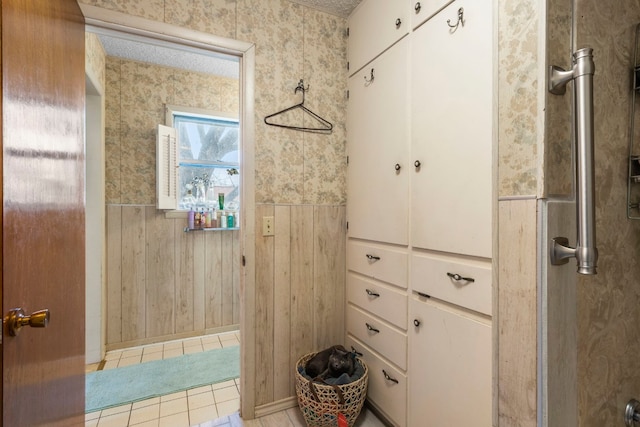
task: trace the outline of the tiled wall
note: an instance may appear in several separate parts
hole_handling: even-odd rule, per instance
[[[635,27],[640,21],[640,5],[634,0],[613,1],[609,7],[596,0],[584,0],[575,3],[576,34],[577,48],[590,47],[594,49],[594,60],[596,67],[594,78],[594,99],[597,244],[600,253],[598,276],[579,278],[577,286],[578,310],[578,353],[579,425],[588,427],[620,425],[626,403],[631,398],[640,399],[640,303],[640,221],[626,220],[626,191],[629,121],[631,94],[631,73]],[[635,155],[640,154],[640,143],[636,143]]]

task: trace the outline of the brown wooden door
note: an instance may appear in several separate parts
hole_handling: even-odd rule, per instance
[[[85,163],[84,140],[84,20],[76,0],[1,0],[2,92],[2,275],[2,305],[4,320],[2,339],[2,419],[4,427],[25,426],[84,426],[84,312],[85,296],[84,167]],[[24,327],[16,337],[8,335],[7,312],[14,307],[22,307],[28,315],[33,311],[48,308],[51,322],[44,329]]]

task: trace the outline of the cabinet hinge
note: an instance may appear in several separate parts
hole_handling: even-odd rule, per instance
[[[422,292],[416,291],[417,294],[422,297],[427,298],[431,298],[430,295],[427,294]]]
[[[350,64],[348,60],[347,65],[347,71],[351,70],[350,69]]]
[[[350,29],[351,28],[347,27],[346,32],[347,37],[351,36],[350,35]]]
[[[349,156],[346,156],[346,163],[348,166],[349,162]]]
[[[242,266],[246,266],[246,259],[244,255],[242,257]]]
[[[347,99],[351,98],[350,97],[350,92],[351,91],[347,90],[346,95]]]
[[[346,224],[346,228],[348,231],[349,227],[349,223],[347,220]]]

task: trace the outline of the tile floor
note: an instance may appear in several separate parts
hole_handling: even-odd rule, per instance
[[[254,420],[242,420],[239,416],[239,381],[238,379],[193,389],[91,413],[85,414],[85,427],[188,427],[192,426],[209,427],[307,427],[298,408],[292,408]],[[153,360],[174,357],[186,354],[231,346],[239,345],[239,331],[186,339],[108,352],[105,358],[103,369],[112,369]],[[365,408],[356,423],[355,427],[384,427],[384,424]],[[100,364],[87,365],[87,372],[96,370]]]

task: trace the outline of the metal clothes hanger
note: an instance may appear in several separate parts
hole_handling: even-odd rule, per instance
[[[329,134],[332,133],[333,124],[318,115],[304,106],[304,102],[305,92],[309,89],[309,85],[305,88],[302,78],[295,89],[294,94],[301,90],[303,97],[301,103],[295,105],[267,116],[264,118],[264,122],[269,125],[306,132]],[[305,127],[290,125],[285,125],[268,120],[284,113],[296,109],[300,109],[315,120],[318,126],[314,127]]]

